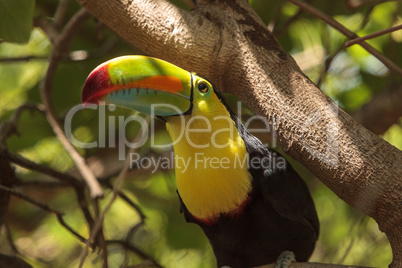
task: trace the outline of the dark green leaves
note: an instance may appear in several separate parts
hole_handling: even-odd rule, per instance
[[[32,26],[32,20],[35,2],[34,0],[0,0],[0,38],[7,42],[24,43],[28,42],[30,37]]]

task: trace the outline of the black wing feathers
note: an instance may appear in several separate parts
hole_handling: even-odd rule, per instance
[[[283,159],[283,156],[276,152],[268,149],[254,136],[250,134],[238,118],[233,117],[240,134],[243,138],[251,162],[253,158],[260,158],[260,161],[253,161],[256,163],[270,162],[272,164],[263,165],[259,168],[255,168],[251,167],[249,170],[254,180],[255,190],[260,190],[265,201],[271,205],[278,214],[290,220],[301,223],[312,228],[315,233],[317,239],[319,231],[319,223],[314,204],[308,189],[305,183],[286,160]]]

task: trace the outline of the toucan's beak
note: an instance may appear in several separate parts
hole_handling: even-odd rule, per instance
[[[145,56],[124,56],[113,59],[102,64],[95,68],[89,75],[85,82],[82,93],[82,101],[85,105],[89,103],[98,104],[105,103],[133,109],[144,113],[162,117],[190,113],[192,106],[192,75],[191,73],[165,61]]]

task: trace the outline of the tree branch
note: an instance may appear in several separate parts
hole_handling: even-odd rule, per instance
[[[106,243],[109,244],[117,244],[132,252],[140,257],[145,260],[149,260],[151,263],[152,267],[156,267],[161,268],[163,267],[155,261],[153,258],[149,256],[138,248],[130,244],[126,241],[118,240],[107,240]]]
[[[140,218],[140,220],[139,224],[143,224],[145,220],[145,215],[139,206],[125,194],[120,190],[117,191],[118,196],[122,199],[134,209],[138,214]],[[107,187],[115,191],[114,187],[111,185],[109,181],[106,181],[105,183]]]
[[[27,110],[31,111],[31,112],[35,110],[44,113],[44,109],[45,109],[42,105],[30,104],[24,104],[17,108],[14,112],[10,119],[4,122],[0,125],[0,142],[1,146],[6,146],[6,141],[11,135],[16,134],[18,135],[18,131],[17,129],[19,120],[23,111]]]
[[[340,32],[350,39],[355,39],[360,37],[357,34],[349,30],[341,24],[332,18],[328,16],[324,13],[310,5],[300,0],[286,0],[296,5],[302,9],[322,20],[332,27]],[[383,54],[367,43],[361,40],[358,44],[370,53],[383,63],[389,69],[397,74],[402,76],[402,69],[392,61],[383,55]]]
[[[116,199],[120,193],[120,189],[125,179],[130,166],[130,159],[129,155],[135,152],[136,148],[131,148],[127,154],[124,166],[118,175],[115,183],[113,187],[113,194],[111,199],[101,214],[97,218],[93,226],[89,239],[87,240],[85,248],[83,249],[79,267],[83,267],[86,258],[88,254],[88,248],[92,240],[97,236],[99,232],[102,232],[102,228],[104,220],[111,207]],[[143,134],[140,130],[136,136],[133,141],[135,143],[139,141]],[[144,218],[141,212],[141,223]],[[149,117],[145,120],[149,123]],[[104,254],[108,254],[105,252],[104,250]],[[136,210],[139,211],[141,210]]]
[[[81,24],[87,20],[90,16],[84,9],[79,10],[67,24],[60,35],[57,38],[50,57],[50,60],[46,75],[40,87],[41,96],[42,100],[46,107],[46,116],[56,135],[72,158],[88,186],[90,190],[91,197],[93,198],[102,197],[103,192],[101,187],[93,173],[86,164],[84,159],[70,142],[66,136],[55,115],[51,101],[52,81],[58,65],[63,55],[67,52],[73,36]]]
[[[38,106],[34,105],[26,105],[21,106],[16,109],[9,120],[4,122],[0,126],[0,186],[10,188],[15,184],[17,180],[15,175],[15,171],[11,165],[10,161],[6,156],[8,150],[6,142],[11,135],[18,134],[18,122],[23,111],[27,109],[32,111],[35,109],[42,111]],[[0,227],[4,222],[5,216],[7,211],[10,198],[10,193],[4,190],[0,197]]]
[[[33,205],[53,214],[55,214],[60,224],[76,237],[82,242],[84,242],[86,238],[84,238],[74,230],[64,221],[63,217],[63,213],[60,212],[52,208],[47,205],[35,200],[32,198],[18,191],[11,188],[6,187],[2,185],[0,185],[0,192],[3,191],[9,193],[30,203]]]
[[[4,158],[13,163],[32,170],[48,175],[52,177],[60,180],[67,183],[72,186],[81,187],[82,183],[72,176],[64,173],[59,172],[49,167],[42,165],[38,164],[19,155],[9,152],[6,146],[6,141],[10,136],[14,134],[18,134],[18,123],[21,116],[22,112],[26,110],[33,111],[38,111],[45,114],[45,107],[41,105],[33,104],[25,104],[17,108],[9,120],[2,123],[0,127],[0,153]]]
[[[25,168],[39,172],[43,174],[45,174],[61,181],[62,182],[66,183],[71,186],[80,187],[84,186],[83,185],[81,181],[80,181],[76,178],[75,177],[65,173],[62,173],[47,166],[38,164],[17,154],[14,154],[8,151],[5,151],[4,154],[7,159],[11,162]]]
[[[60,0],[54,15],[53,22],[54,26],[57,28],[61,27],[62,24],[65,18],[66,14],[68,10],[68,5],[69,7],[70,0]]]
[[[359,44],[364,41],[370,39],[386,34],[394,31],[401,30],[402,28],[402,24],[392,27],[390,27],[386,29],[369,34],[365,36],[353,39],[346,42],[344,46],[347,47],[351,46],[355,44]]]
[[[114,1],[78,0],[84,7],[106,25],[115,31],[124,39],[130,43],[134,44],[143,51],[156,57],[167,60],[184,68],[190,69],[197,72],[205,74],[205,70],[216,68],[212,59],[218,55],[221,45],[215,41],[220,39],[220,34],[218,22],[213,21],[213,18],[207,19],[201,12],[190,12],[182,10],[166,0],[128,1],[124,0]],[[198,38],[198,28],[209,33],[208,38]],[[193,53],[203,46],[203,53]]]
[[[4,226],[5,231],[5,235],[9,245],[12,250],[12,251],[15,255],[20,253],[13,240],[13,238],[9,227],[6,221],[3,226]]]

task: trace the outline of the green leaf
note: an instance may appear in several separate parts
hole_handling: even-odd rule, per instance
[[[30,37],[32,26],[32,20],[35,2],[34,0],[0,0],[0,39],[9,42],[24,43],[28,42]]]
[[[38,102],[40,98],[34,99],[28,99],[28,94],[39,82],[43,77],[47,68],[48,63],[45,61],[33,61],[0,62],[0,79],[1,83],[0,92],[0,117],[4,115],[7,111],[10,111],[28,101],[32,102],[34,101]],[[27,56],[47,56],[50,52],[51,45],[45,33],[37,27],[32,32],[30,42],[26,44],[17,44],[5,42],[0,44],[0,58],[17,58]]]

